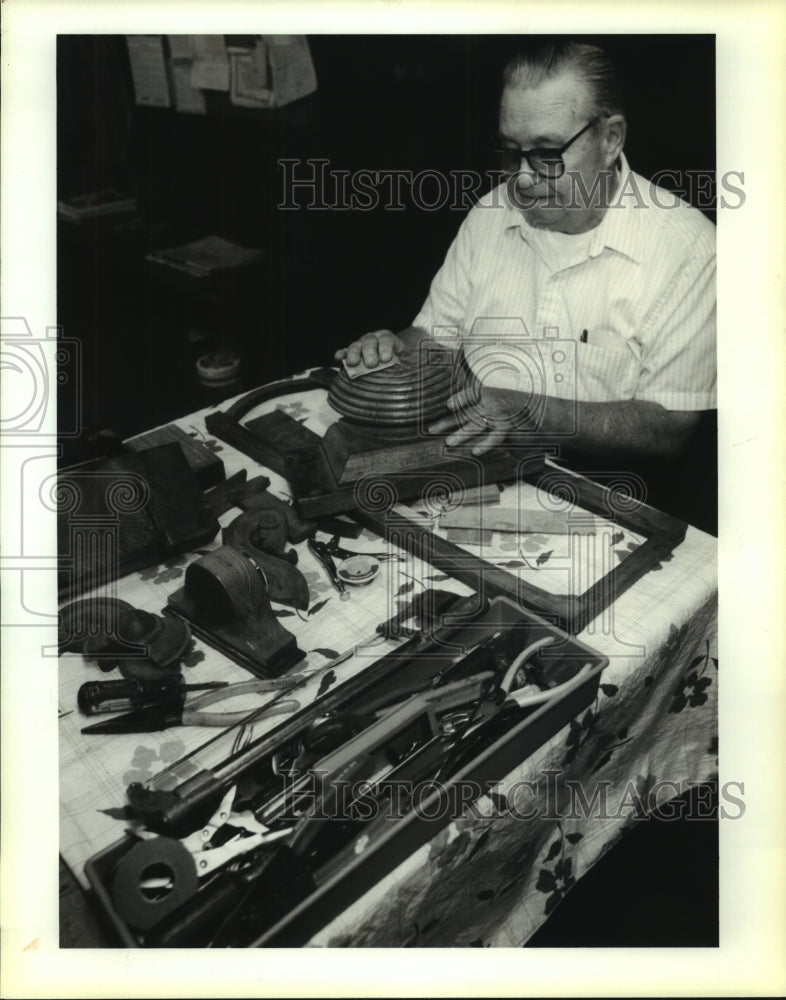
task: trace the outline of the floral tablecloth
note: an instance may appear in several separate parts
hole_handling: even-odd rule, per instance
[[[580,877],[640,818],[692,786],[717,776],[717,587],[716,540],[691,527],[682,543],[578,636],[610,659],[594,702],[483,797],[322,929],[310,942],[315,946],[519,946],[525,943]],[[150,782],[165,769],[179,779],[210,763],[210,744],[216,731],[188,726],[155,734],[99,737],[81,734],[84,719],[75,708],[78,685],[102,675],[76,653],[60,659],[60,853],[85,886],[84,862],[122,836],[126,827],[125,790],[130,781]],[[385,562],[376,581],[342,601],[304,543],[298,546],[298,564],[308,580],[311,604],[305,613],[274,604],[274,611],[307,656],[294,670],[316,673],[313,683],[297,692],[303,705],[395,646],[376,637],[375,626],[396,611],[403,599],[428,586],[469,594],[469,588],[411,556]],[[102,592],[160,614],[169,593],[181,586],[187,562],[221,543],[218,537],[204,549],[123,578]],[[480,553],[545,589],[562,590],[546,572],[559,566],[562,537],[528,534],[513,553],[508,538]],[[227,477],[245,467],[250,478],[263,471],[271,478],[270,492],[288,500],[288,483],[229,446],[207,436],[204,409],[176,423],[221,456]],[[335,418],[322,390],[311,390],[263,404],[248,418],[279,408],[321,434]],[[183,666],[189,682],[248,680],[248,672],[197,639]],[[606,546],[603,562],[624,558],[639,540],[611,524],[597,535]],[[358,551],[377,552],[384,543],[366,531],[346,546]],[[327,676],[320,668],[348,648],[355,653]],[[280,721],[256,722],[255,734]],[[224,527],[238,514],[236,509],[221,516]]]

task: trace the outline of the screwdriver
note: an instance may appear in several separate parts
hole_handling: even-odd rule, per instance
[[[185,701],[186,692],[226,687],[227,682],[207,682],[199,684],[187,684],[181,674],[171,674],[154,680],[137,678],[109,681],[92,681],[82,684],[77,693],[77,703],[80,711],[86,715],[92,715],[111,712],[132,711],[144,706],[157,703],[177,703]]]

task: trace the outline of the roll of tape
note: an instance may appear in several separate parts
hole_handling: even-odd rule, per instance
[[[142,931],[149,929],[197,893],[198,880],[195,862],[191,854],[179,841],[164,836],[153,839],[139,842],[123,857],[116,867],[112,887],[112,898],[117,911],[130,927]],[[160,879],[166,884],[157,888],[147,887],[146,882],[158,883]]]

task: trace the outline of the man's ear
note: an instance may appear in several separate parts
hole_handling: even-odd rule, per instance
[[[603,131],[602,139],[607,168],[615,163],[623,149],[627,130],[627,124],[623,115],[615,114],[604,120],[602,125]]]

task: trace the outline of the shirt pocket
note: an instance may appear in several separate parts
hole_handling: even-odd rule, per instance
[[[632,349],[623,342],[620,349],[611,349],[587,343],[578,342],[576,346],[575,361],[575,378],[576,398],[581,401],[594,402],[604,402],[633,398],[639,375],[639,363]]]

